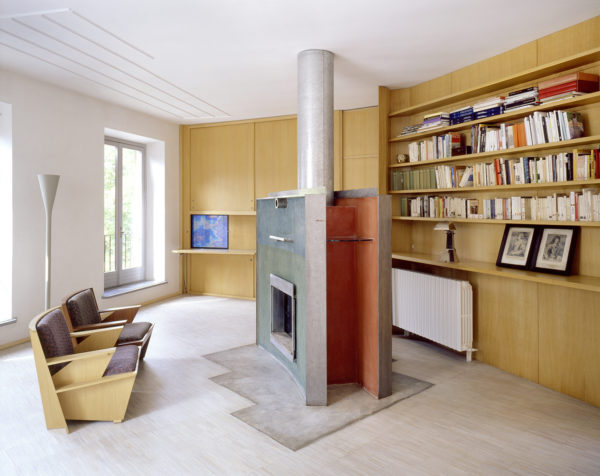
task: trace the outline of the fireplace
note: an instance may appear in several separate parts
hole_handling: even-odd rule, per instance
[[[271,331],[270,342],[288,359],[292,361],[296,360],[296,303],[295,288],[294,284],[274,274],[270,274],[270,280],[271,294],[270,301]]]

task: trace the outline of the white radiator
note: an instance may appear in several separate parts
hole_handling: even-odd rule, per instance
[[[469,282],[456,280],[394,268],[392,272],[393,300],[393,325],[456,350],[467,352],[467,361],[471,360],[472,345],[473,335],[473,309],[472,288]]]

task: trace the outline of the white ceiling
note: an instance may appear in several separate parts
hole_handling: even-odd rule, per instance
[[[0,67],[19,72],[95,97],[158,116],[176,123],[194,123],[296,114],[296,57],[298,52],[311,48],[326,49],[335,53],[335,109],[347,109],[376,105],[378,86],[406,87],[447,73],[600,14],[600,0],[296,0],[70,0],[0,0]]]

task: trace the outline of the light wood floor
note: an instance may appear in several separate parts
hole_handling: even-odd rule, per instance
[[[129,475],[220,474],[429,475],[550,474],[555,475],[600,474],[600,409],[477,362],[466,364],[462,357],[427,343],[394,338],[394,370],[435,384],[432,388],[328,436],[299,451],[292,452],[229,414],[251,403],[208,379],[227,370],[201,357],[206,354],[251,343],[255,341],[254,302],[207,297],[180,297],[144,308],[137,319],[153,321],[156,325],[145,361],[140,370],[124,423],[86,422],[71,424],[72,434],[45,428],[31,348],[28,343],[0,352],[0,474],[70,474]]]

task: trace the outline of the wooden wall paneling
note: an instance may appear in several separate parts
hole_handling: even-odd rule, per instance
[[[411,234],[412,224],[406,222],[392,221],[392,252],[407,252],[411,251],[410,246],[411,238]]]
[[[524,70],[537,66],[537,46],[535,41],[534,41],[508,51],[460,69],[452,73],[450,73],[453,93],[473,88],[479,85],[493,81],[499,78],[512,75]]]
[[[189,286],[191,293],[238,297],[245,298],[255,298],[254,289],[254,257],[243,255],[190,255],[189,260],[191,277]]]
[[[474,354],[477,359],[514,374],[538,382],[538,314],[537,283],[533,283],[477,274],[470,274],[469,278],[474,290],[474,347],[479,350]]]
[[[343,112],[337,109],[334,113],[334,191],[343,190],[343,136],[342,138],[343,130]]]
[[[583,275],[600,277],[600,228],[580,227],[580,234],[575,257],[577,267],[573,271]],[[597,312],[600,314],[600,307]]]
[[[553,389],[586,401],[600,407],[600,294],[539,284],[538,294],[539,308],[539,383]]]
[[[181,159],[180,163],[181,171],[181,204],[180,241],[180,248],[186,248],[190,246],[190,222],[189,218],[191,201],[190,196],[190,184],[191,180],[190,165],[190,130],[189,126],[180,126],[180,155]],[[186,277],[184,274],[186,271],[183,265],[180,268],[180,288],[182,293],[184,289],[184,282],[189,282],[189,269]],[[182,264],[186,256],[180,256],[179,259]]]
[[[233,215],[229,215],[229,249],[242,249],[246,250],[251,249],[256,249],[256,216]]]
[[[495,262],[497,257],[505,228],[505,224],[490,224],[483,226],[473,223],[456,223],[455,241],[455,245],[459,259],[465,259],[478,261]],[[444,235],[441,231],[436,233]]]
[[[199,127],[191,129],[190,168],[191,208],[195,210],[220,210],[243,211],[254,210],[254,123],[242,123],[240,124],[215,126],[207,127]]]
[[[344,158],[351,157],[377,156],[378,152],[379,139],[378,130],[378,123],[379,115],[377,106],[343,111],[343,154]]]
[[[387,88],[388,94],[388,99],[389,109],[388,113],[391,112],[411,106],[410,88],[395,89],[391,90]],[[381,95],[379,103],[380,107],[384,104],[381,100]],[[381,88],[380,91],[381,94]]]
[[[451,76],[449,74],[433,79],[417,85],[410,88],[410,105],[412,106],[423,103],[432,99],[445,96],[452,93],[452,83]]]
[[[378,129],[379,117],[377,106],[359,109],[343,111],[342,116],[343,163],[342,170],[343,179],[342,183],[345,190],[363,188],[378,188],[379,182],[379,133]]]
[[[537,40],[538,58],[538,64],[544,64],[590,49],[600,46],[600,15],[590,19],[541,38]]]
[[[387,194],[388,190],[388,169],[390,153],[390,147],[389,143],[390,133],[390,121],[387,119],[390,112],[390,89],[383,87],[379,87],[378,96],[378,158],[378,167],[379,171],[378,178],[378,186],[379,194]]]
[[[262,198],[267,197],[269,193],[287,190],[293,190],[297,188],[297,119],[276,120],[265,122],[256,122],[255,127],[255,140],[254,144],[255,158],[255,188],[256,198]]]

